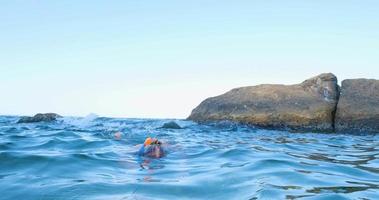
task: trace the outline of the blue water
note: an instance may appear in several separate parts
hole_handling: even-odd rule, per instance
[[[176,130],[158,129],[166,120],[97,118],[92,116],[84,118],[65,118],[52,123],[16,124],[18,117],[10,117],[2,116],[0,120],[0,199],[136,199],[140,200],[155,199],[359,199],[379,200],[379,135],[302,134],[259,129],[227,123],[208,125],[201,125],[188,121],[176,120],[184,129]],[[167,144],[168,155],[160,159],[141,158],[137,156],[138,146],[148,136],[158,137]],[[121,139],[114,138],[115,131],[123,132]]]

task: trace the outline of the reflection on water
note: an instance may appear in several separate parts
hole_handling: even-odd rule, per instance
[[[304,134],[251,128],[225,122],[211,125],[200,125],[187,121],[177,121],[186,128],[177,130],[157,129],[167,120],[93,118],[93,119],[69,118],[53,123],[27,124],[16,124],[17,117],[4,117],[0,118],[0,187],[1,199],[25,199],[27,193],[27,199],[363,199],[379,199],[379,135]],[[148,136],[156,137],[168,144],[167,149],[168,153],[165,157],[158,159],[137,156],[138,146]]]

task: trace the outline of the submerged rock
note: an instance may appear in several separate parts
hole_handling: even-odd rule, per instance
[[[164,123],[162,127],[160,128],[171,129],[179,129],[183,128],[176,123],[177,122],[171,121],[170,122]]]
[[[330,73],[325,73],[304,81],[300,84],[290,85],[281,85],[267,84],[255,86],[243,87],[234,89],[222,95],[206,99],[197,107],[192,112],[188,119],[199,122],[226,120],[235,121],[268,128],[288,128],[293,130],[316,131],[334,131],[333,127],[334,115],[339,94],[339,89],[336,76]]]
[[[43,113],[39,113],[31,117],[25,116],[20,118],[17,123],[26,123],[43,122],[49,122],[54,121],[58,118],[63,117],[55,113],[47,113],[41,114]]]
[[[337,132],[374,132],[379,133],[379,80],[369,79],[349,79],[342,82],[340,99],[338,103],[337,108],[335,123],[335,127]]]

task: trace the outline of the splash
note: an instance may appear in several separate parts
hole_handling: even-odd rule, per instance
[[[93,113],[91,113],[84,117],[65,117],[60,120],[64,122],[63,123],[74,126],[81,128],[89,127],[94,125],[94,122],[98,117],[99,116]]]

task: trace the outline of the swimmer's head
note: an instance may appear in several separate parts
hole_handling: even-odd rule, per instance
[[[152,138],[149,137],[145,140],[144,145],[145,146],[149,145],[153,142]]]
[[[118,133],[117,131],[114,135],[115,139],[120,140],[122,136],[122,133],[118,131]]]

